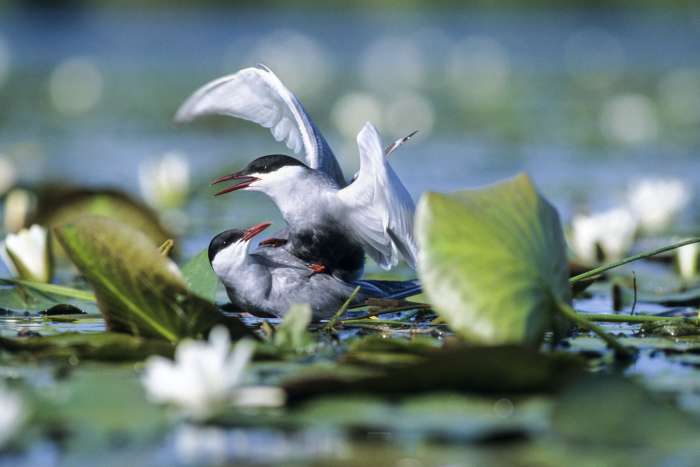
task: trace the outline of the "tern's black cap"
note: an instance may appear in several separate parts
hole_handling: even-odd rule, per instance
[[[212,262],[215,257],[220,251],[239,240],[244,236],[245,232],[244,230],[234,229],[230,229],[219,234],[212,239],[209,245],[208,252],[208,256],[210,263]]]
[[[276,154],[259,157],[249,163],[244,169],[239,172],[239,175],[247,175],[257,173],[271,173],[285,166],[299,166],[308,168],[305,164],[298,159],[286,155]]]

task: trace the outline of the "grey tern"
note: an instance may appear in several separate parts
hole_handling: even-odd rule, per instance
[[[313,271],[330,273],[344,280],[357,279],[362,275],[365,251],[382,269],[391,269],[402,259],[415,270],[417,249],[413,233],[415,203],[385,157],[414,134],[398,140],[384,150],[377,130],[370,122],[366,123],[357,136],[360,158],[360,170],[348,184],[330,147],[299,101],[267,67],[260,67],[244,69],[206,84],[185,101],[176,114],[176,122],[191,121],[200,116],[215,114],[232,116],[254,122],[270,129],[275,139],[284,142],[295,154],[304,149],[306,164],[292,157],[281,155],[264,156],[253,161],[241,171],[219,178],[214,183],[234,180],[239,182],[217,194],[241,190],[262,191],[275,202],[288,226],[286,248],[295,256],[309,262]]]
[[[253,247],[253,239],[271,225],[268,221],[245,229],[231,229],[217,235],[210,243],[208,253],[212,268],[226,288],[227,295],[236,309],[258,315],[282,317],[293,304],[309,304],[316,320],[331,317],[352,294],[356,286],[361,287],[352,304],[357,305],[364,303],[367,298],[401,299],[422,292],[418,281],[377,281],[367,280],[347,282],[329,274],[310,274],[305,262],[294,256],[285,249],[266,246]]]

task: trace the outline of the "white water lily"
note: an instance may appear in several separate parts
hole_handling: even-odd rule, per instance
[[[17,173],[15,165],[10,159],[0,154],[0,194],[6,193],[15,183],[17,177]]]
[[[7,235],[1,249],[1,255],[11,273],[20,278],[40,282],[51,282],[53,269],[48,230],[38,225],[33,225],[28,229],[23,229],[16,233]]]
[[[630,211],[623,208],[616,208],[603,212],[590,215],[576,215],[572,222],[572,229],[570,241],[573,250],[579,260],[590,265],[598,263],[600,259],[598,253],[599,249],[607,261],[620,259],[628,252],[633,243],[637,226],[637,221]]]
[[[26,412],[24,403],[21,397],[15,392],[10,390],[0,381],[0,449],[4,447],[8,442],[12,440],[22,426],[26,416]]]
[[[696,243],[685,245],[676,249],[676,262],[679,274],[685,279],[691,279],[697,276],[698,272],[698,266],[700,254],[700,244]]]
[[[627,193],[627,201],[632,212],[638,220],[641,228],[648,233],[657,233],[663,231],[691,201],[693,196],[692,189],[682,180],[670,178],[666,179],[657,179],[647,178],[640,180],[629,187]]]
[[[147,161],[139,166],[139,181],[142,194],[148,203],[159,209],[172,209],[180,207],[186,202],[190,187],[190,167],[187,157],[181,153],[173,151],[165,154],[160,159]]]
[[[284,393],[280,388],[246,386],[242,386],[246,368],[254,352],[255,342],[246,339],[240,340],[231,350],[231,343],[228,331],[222,327],[216,327],[210,332],[209,341],[184,340],[177,347],[174,361],[158,356],[150,357],[146,363],[146,369],[142,381],[151,399],[157,402],[170,403],[179,407],[188,415],[196,419],[206,419],[227,406],[281,406],[284,402]]]
[[[3,220],[6,231],[11,232],[16,232],[22,229],[27,223],[29,217],[36,207],[36,195],[27,190],[19,188],[13,188],[5,195],[4,210],[4,218]]]

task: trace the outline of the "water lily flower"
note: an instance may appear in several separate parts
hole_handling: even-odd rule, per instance
[[[180,207],[186,202],[190,187],[190,168],[188,160],[184,154],[175,151],[164,154],[160,159],[144,162],[139,168],[139,180],[141,191],[147,202],[157,208],[162,209],[174,209]]]
[[[151,399],[157,402],[170,403],[182,409],[185,414],[200,420],[208,418],[230,405],[247,407],[278,406],[284,404],[284,392],[278,388],[257,386],[243,386],[245,370],[254,352],[254,341],[243,339],[232,348],[228,330],[219,326],[210,331],[209,341],[183,340],[177,347],[174,361],[158,356],[152,356],[147,360],[145,372],[142,381]]]
[[[4,218],[3,220],[6,231],[11,232],[16,232],[22,229],[27,223],[28,218],[35,209],[36,205],[36,195],[27,190],[19,188],[13,188],[6,194],[4,206]]]
[[[579,260],[590,265],[598,263],[603,259],[610,261],[622,258],[628,251],[632,245],[637,227],[637,220],[629,211],[623,208],[615,208],[607,211],[591,215],[576,215],[572,222],[572,228],[570,242],[573,250]],[[604,258],[599,257],[599,250]]]
[[[10,390],[0,381],[0,449],[7,445],[17,433],[25,421],[26,415],[25,406],[21,397],[15,392]]]
[[[640,180],[628,188],[627,199],[631,211],[637,218],[642,229],[648,233],[658,233],[667,228],[674,219],[691,202],[693,195],[692,190],[684,181],[677,179],[654,179],[649,178]]]
[[[676,249],[676,262],[679,274],[685,279],[691,279],[697,276],[698,272],[698,266],[700,254],[700,244],[696,243],[688,244]]]
[[[28,229],[23,229],[16,233],[7,235],[0,251],[0,255],[13,275],[22,279],[40,282],[51,282],[53,268],[48,231],[39,225],[33,225]]]
[[[17,177],[17,173],[15,165],[10,159],[0,154],[0,194],[4,194],[13,186],[15,182]]]

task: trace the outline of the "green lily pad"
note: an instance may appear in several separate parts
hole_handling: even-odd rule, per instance
[[[420,201],[417,212],[416,231],[421,248],[418,269],[424,289],[436,311],[456,333],[470,341],[486,344],[518,343],[535,345],[541,342],[545,332],[552,330],[564,333],[569,323],[557,314],[558,303],[570,303],[571,297],[565,242],[558,214],[554,207],[537,192],[528,176],[521,174],[512,179],[482,189],[462,191],[449,195],[428,192]]]
[[[36,209],[28,219],[28,224],[37,223],[51,228],[75,221],[83,216],[89,215],[104,216],[128,225],[143,232],[155,243],[159,245],[169,238],[175,238],[162,224],[154,210],[121,191],[113,189],[90,188],[50,183],[41,186],[36,190],[38,197]],[[58,248],[53,250],[62,254],[62,250]]]
[[[6,283],[8,286],[0,286],[0,310],[5,314],[14,315],[19,314],[28,315],[44,314],[48,310],[60,306],[73,306],[79,308],[82,312],[91,313],[95,308],[94,300],[88,300],[90,293],[73,289],[69,289],[51,284],[41,284],[21,281],[5,280],[0,279],[0,283]],[[75,295],[69,296],[63,292],[64,289],[76,291]],[[38,284],[40,288],[35,288],[34,284]],[[56,294],[55,290],[61,292]]]
[[[197,295],[211,302],[215,301],[219,280],[212,268],[208,256],[208,250],[204,249],[182,266],[182,273],[190,290]]]
[[[620,378],[607,376],[585,379],[567,390],[559,400],[553,414],[553,424],[556,431],[568,440],[579,443],[621,446],[667,448],[676,448],[682,445],[694,446],[700,431],[700,424],[673,404],[649,393],[645,388],[631,381]]]
[[[253,335],[237,318],[227,317],[220,313],[214,304],[191,292],[174,263],[161,255],[157,247],[146,235],[131,227],[106,218],[88,216],[56,229],[57,236],[68,255],[95,290],[98,304],[109,330],[128,333],[139,336],[165,339],[173,343],[185,337],[202,338],[216,323],[227,326],[233,338]]]
[[[311,308],[307,305],[293,305],[285,316],[281,324],[276,328],[273,339],[273,343],[279,350],[296,353],[302,353],[308,351],[314,346],[315,340],[308,331],[308,327],[311,322],[312,316]]]
[[[544,354],[530,348],[513,345],[501,346],[463,346],[426,351],[416,363],[404,362],[397,364],[393,361],[386,365],[372,365],[373,374],[352,376],[340,375],[337,371],[327,374],[318,374],[291,379],[283,385],[291,403],[330,394],[353,393],[391,396],[440,391],[460,391],[485,394],[548,392],[555,390],[565,383],[582,374],[582,360],[571,354]]]
[[[13,339],[0,337],[0,349],[15,353],[28,353],[37,357],[65,358],[76,357],[80,359],[107,361],[139,361],[151,355],[157,355],[172,357],[174,350],[174,346],[161,340],[153,339],[146,339],[121,333],[111,333],[67,333],[51,336],[20,338]]]

